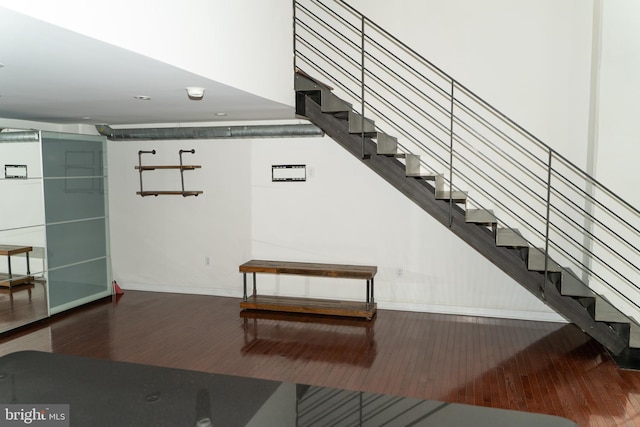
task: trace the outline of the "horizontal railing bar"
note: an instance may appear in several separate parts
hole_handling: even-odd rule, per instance
[[[401,101],[407,104],[414,111],[428,120],[442,131],[447,132],[447,127],[441,123],[433,116],[422,109],[416,104],[414,102],[407,99],[402,99]],[[386,102],[391,106],[390,108],[400,114],[402,113],[395,103],[391,103],[382,95],[381,95],[367,84],[366,87],[370,89],[369,93],[373,93],[382,100]],[[367,76],[374,79],[378,83],[385,86],[385,87],[390,88],[387,83],[381,80],[380,78],[373,74],[367,73]],[[414,119],[412,119],[407,121],[417,124],[419,123]],[[423,130],[427,131],[426,128]]]
[[[572,205],[574,209],[577,213],[582,215],[582,218],[586,218],[599,225],[599,229],[604,230],[610,235],[614,236],[621,242],[625,243],[627,247],[634,251],[638,252],[638,248],[614,231],[596,217],[591,214],[579,206],[574,202],[560,192],[556,191],[552,186],[553,194],[562,198],[565,199],[568,204]],[[575,223],[583,230],[582,235],[595,238],[600,241],[592,232],[579,224],[574,219],[566,217]],[[603,242],[599,242],[608,247],[612,252],[617,253],[616,251]],[[561,213],[563,216],[567,216],[563,211],[558,209],[557,212]],[[640,271],[640,268],[633,266],[639,271]],[[552,204],[551,207],[557,207]],[[617,254],[622,257],[626,260],[622,255]]]
[[[367,58],[377,63],[384,70],[388,70],[392,77],[395,76],[402,84],[406,88],[414,91],[421,96],[421,99],[428,100],[431,105],[438,110],[445,114],[450,114],[447,108],[441,105],[434,99],[419,89],[414,85],[408,82],[409,81],[398,74],[398,73],[392,70],[377,58],[368,54],[367,53]],[[384,83],[387,87],[392,88],[386,81]],[[449,96],[448,94],[444,94],[447,98],[447,100]],[[376,73],[371,72],[372,76]],[[428,81],[427,84],[432,87]]]
[[[368,103],[365,104],[380,117],[384,118],[388,122],[397,130],[407,137],[412,140],[413,143],[421,148],[426,152],[430,153],[434,157],[440,160],[443,165],[447,164],[446,160],[443,159],[438,155],[430,148],[424,144],[410,132],[405,129],[397,123],[375,107]],[[435,142],[440,142],[434,135],[435,140],[430,138],[432,140]]]
[[[581,207],[575,202],[562,194],[558,190],[557,195],[562,197],[570,203],[575,206],[576,210],[583,213],[583,216],[587,216],[591,220],[592,220],[617,238],[618,240],[623,242],[634,250],[640,253],[640,249],[630,242],[624,237],[613,230],[601,220],[591,214]],[[590,202],[609,212],[608,208],[592,197],[592,196],[585,192],[586,196],[583,200],[589,199]],[[613,215],[633,230],[637,231],[634,227],[618,216],[614,213],[610,212]],[[565,179],[564,183],[568,185],[575,186],[572,182],[567,180],[564,176],[555,173],[554,177],[561,176]],[[583,191],[577,187],[575,187],[579,191]]]
[[[545,179],[541,176],[536,175],[530,168],[524,166],[520,161],[516,160],[513,156],[509,155],[490,142],[484,135],[475,135],[475,139],[485,144],[483,145],[504,159],[513,166],[522,168],[518,170],[524,171],[532,178],[538,181],[542,184],[546,185]],[[473,134],[477,132],[469,125],[467,123],[456,118],[455,123],[464,128],[468,132]],[[492,161],[490,164],[495,165],[496,161]],[[498,169],[504,169],[501,167],[494,167]]]
[[[493,133],[504,141],[510,143],[510,145],[517,148],[523,154],[531,158],[536,160],[538,163],[546,165],[546,160],[542,160],[529,150],[518,143],[511,137],[507,135],[501,130],[483,118],[460,100],[456,97],[456,106],[462,109],[470,115],[474,116],[478,122],[487,124],[484,126]],[[548,156],[548,151],[545,151],[545,158],[549,157]]]
[[[621,254],[606,243],[579,224],[560,210],[555,210],[552,212],[564,216],[569,223],[573,224],[574,229],[578,231],[583,230],[582,237],[591,237],[596,242],[603,246],[612,253],[616,255],[619,261],[623,261],[624,264],[640,272],[640,268],[627,259],[624,255]],[[552,222],[551,226],[567,236],[567,238],[574,242],[576,248],[581,248],[582,252],[592,256],[597,257],[594,253],[583,244],[579,243],[574,237],[570,237],[566,231]],[[640,290],[640,287],[632,283],[631,283],[636,289]]]
[[[353,32],[359,36],[361,29],[356,26],[337,13],[332,9],[320,1],[316,1],[315,3],[321,5],[324,10],[330,14],[333,18],[343,22],[344,26],[350,28]],[[297,2],[297,3],[304,12],[306,12],[307,16],[312,17],[312,19],[318,20],[324,23],[328,27],[333,28],[333,27],[308,8]]]
[[[429,83],[435,90],[440,91],[442,95],[446,97],[450,97],[450,93],[446,90],[430,79],[410,65],[405,61],[401,59],[379,43],[370,37],[371,36],[365,35],[366,39],[372,44],[375,44],[378,48],[382,50],[397,63],[401,64],[404,68],[410,71],[414,76],[418,77],[424,81]],[[449,78],[444,80],[451,86],[452,82]],[[368,54],[372,57],[374,55]]]
[[[602,277],[595,271],[593,269],[586,266],[580,261],[579,261],[572,255],[562,247],[554,244],[554,247],[557,251],[565,253],[566,256],[571,258],[579,264],[584,266],[590,274],[598,278],[605,284],[607,288],[614,291],[619,295],[638,308],[640,308],[640,306],[621,291]],[[635,288],[638,289],[638,287],[625,276],[619,272],[614,268],[595,254],[590,253],[591,256],[599,261],[609,269],[609,271],[614,271],[618,277],[626,281]],[[549,240],[550,244],[555,243],[553,240]]]
[[[510,199],[516,202],[521,206],[529,209],[534,212],[536,211],[532,206],[503,185],[496,179],[492,185],[503,194],[510,197]],[[498,199],[498,198],[488,193],[484,188],[474,184],[475,180],[470,180],[465,183],[469,186],[474,185],[479,191],[483,195],[495,203]],[[454,152],[457,159],[464,160],[466,161],[465,166],[470,169],[476,169],[479,176],[483,174],[485,170],[477,169],[476,165],[470,162],[465,158],[461,158],[459,152]],[[521,188],[527,185],[503,172],[496,172],[498,173],[507,180]],[[536,198],[532,198],[543,206],[544,206],[544,198],[540,195],[532,191]],[[541,219],[545,218],[540,213]],[[456,138],[456,142],[460,143],[460,141]]]
[[[566,177],[562,174],[555,168],[552,170],[555,171],[555,175],[563,178],[565,183],[573,187],[584,195],[584,199],[588,199],[592,203],[605,210],[632,230],[636,233],[640,233],[640,230],[631,224],[626,220],[616,213],[612,211],[609,207],[604,204],[597,199],[591,194],[579,187],[571,180]]]

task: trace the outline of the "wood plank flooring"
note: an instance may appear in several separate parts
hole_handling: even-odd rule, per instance
[[[240,314],[238,307],[240,299],[219,297],[127,291],[117,300],[106,300],[0,336],[0,355],[22,350],[38,350],[161,366],[391,394],[420,398],[558,415],[574,420],[581,426],[640,426],[640,372],[620,370],[602,347],[573,325],[381,310],[371,322],[366,321],[269,314],[262,315]]]

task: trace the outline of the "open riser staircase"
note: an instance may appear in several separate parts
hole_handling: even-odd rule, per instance
[[[351,105],[337,98],[332,92],[330,87],[298,72],[296,76],[296,91],[298,95],[297,112],[321,128],[337,142],[443,224],[450,227],[452,231],[480,252],[555,310],[599,341],[614,353],[618,353],[629,346],[635,347],[640,346],[639,336],[630,333],[632,322],[604,299],[597,295],[576,278],[575,274],[551,261],[547,261],[546,272],[553,287],[544,287],[545,255],[542,249],[530,247],[517,229],[501,227],[491,211],[480,209],[465,209],[467,193],[462,191],[449,192],[445,187],[443,174],[422,171],[418,155],[397,152],[396,138],[376,131],[374,123],[353,111]],[[363,130],[365,135],[365,150],[376,156],[361,158],[362,136]],[[455,207],[449,215],[450,198]]]
[[[296,67],[295,82],[297,114],[307,118],[366,165],[548,305],[601,343],[614,354],[640,347],[640,328],[634,319],[637,298],[627,296],[626,287],[608,289],[609,283],[619,283],[633,289],[639,272],[631,259],[637,259],[640,233],[632,221],[640,222],[640,212],[623,204],[623,215],[597,204],[596,199],[609,200],[609,192],[581,171],[497,112],[484,105],[478,113],[471,106],[474,95],[452,79],[448,101],[443,93],[427,94],[409,79],[393,74],[393,78],[377,78],[372,69],[380,73],[380,54],[397,61],[402,53],[390,53],[364,31],[368,24],[397,50],[409,49],[341,1],[296,0]],[[436,78],[447,79],[446,74],[427,63],[437,76],[424,79],[434,93],[443,84],[433,82]],[[520,135],[531,141],[534,148],[510,141]],[[419,66],[400,60],[402,67],[414,73]],[[502,158],[508,165],[489,165],[492,156]],[[398,85],[399,98],[389,99],[393,82]],[[314,48],[312,39],[320,37],[324,49]],[[329,20],[335,13],[337,25],[346,28],[333,28]],[[350,31],[358,36],[353,40],[341,40]],[[487,154],[478,149],[480,142],[490,147]],[[619,308],[626,304],[632,307],[626,316]],[[364,51],[367,44],[374,46],[375,55]],[[389,92],[381,97],[382,81]],[[623,242],[606,243],[613,236]],[[344,77],[349,83],[343,86],[338,77]],[[321,31],[311,28],[321,21]],[[324,55],[328,45],[333,55]],[[481,123],[479,131],[470,123]],[[422,78],[429,70],[417,72]],[[412,60],[418,55],[409,50]],[[349,48],[358,53],[349,56]],[[575,185],[581,178],[587,183]],[[605,214],[614,219],[604,221]],[[443,106],[449,102],[449,113]],[[556,206],[549,201],[556,197]],[[534,164],[530,167],[522,158]],[[355,24],[348,23],[355,16]],[[408,93],[403,88],[412,87]]]

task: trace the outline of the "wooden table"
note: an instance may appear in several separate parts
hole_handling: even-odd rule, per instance
[[[315,314],[354,317],[370,319],[375,314],[377,306],[374,299],[374,277],[377,271],[377,266],[313,263],[280,261],[252,260],[240,265],[239,270],[243,275],[243,300],[240,304],[241,309],[248,309]],[[328,299],[258,295],[257,291],[256,278],[256,273],[296,275],[337,278],[362,279],[366,281],[366,297],[364,302],[358,302]],[[253,273],[253,292],[252,296],[247,296],[247,273]]]
[[[6,256],[8,265],[8,273],[0,273],[0,286],[5,287],[9,287],[32,282],[35,278],[30,275],[29,254],[33,249],[31,246],[24,246],[0,244],[0,256]],[[26,257],[26,261],[27,271],[26,275],[16,275],[12,274],[11,257],[13,255],[21,254],[24,253]]]

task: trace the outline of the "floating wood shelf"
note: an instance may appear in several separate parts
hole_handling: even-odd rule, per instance
[[[145,196],[171,195],[194,196],[198,196],[199,194],[203,194],[203,191],[137,191],[136,194],[144,197]]]
[[[183,165],[182,160],[182,154],[186,152],[193,154],[196,153],[194,149],[190,150],[179,150],[180,165],[142,165],[141,154],[156,154],[156,150],[147,151],[141,150],[138,152],[139,160],[139,165],[134,168],[139,171],[140,179],[140,191],[135,193],[143,197],[147,196],[170,195],[180,195],[184,197],[193,196],[197,196],[204,193],[201,191],[188,191],[184,189],[184,177],[183,172],[189,170],[194,170],[202,167],[199,165]],[[144,171],[165,170],[170,170],[168,169],[180,170],[181,185],[182,191],[151,191],[143,189],[143,179],[142,174]]]
[[[201,166],[199,165],[182,165],[184,166],[176,165],[156,165],[152,166],[135,166],[135,169],[138,169],[143,171],[159,169],[174,169],[191,170],[201,168]]]

